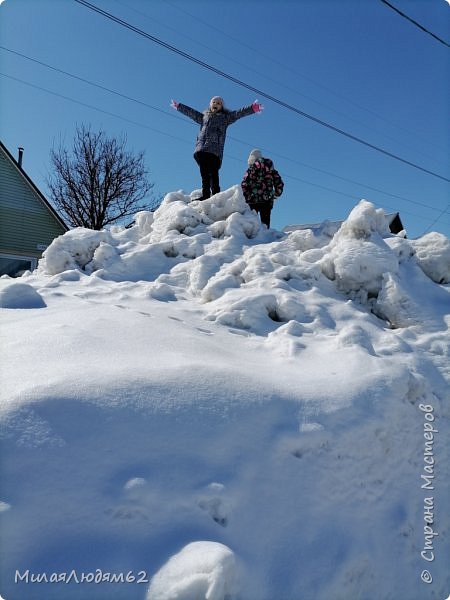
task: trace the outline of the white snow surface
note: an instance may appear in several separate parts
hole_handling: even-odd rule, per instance
[[[238,185],[199,203],[181,191],[168,194],[156,213],[138,213],[131,228],[114,227],[107,231],[73,230],[56,239],[45,252],[37,270],[18,279],[0,277],[1,373],[1,596],[9,600],[120,600],[399,600],[444,600],[450,593],[449,385],[450,381],[450,241],[435,232],[414,241],[388,233],[383,212],[365,199],[356,205],[340,229],[330,236],[302,229],[286,234],[263,227],[245,203]]]
[[[161,600],[190,599],[195,600],[201,598],[208,600],[222,600],[233,593],[233,582],[235,578],[235,562],[233,552],[222,544],[215,542],[193,542],[181,550],[178,554],[171,558],[153,578],[147,597],[150,600]]]

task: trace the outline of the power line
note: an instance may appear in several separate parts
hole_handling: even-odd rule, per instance
[[[433,33],[424,27],[419,23],[401,11],[389,2],[386,0],[380,0],[382,2],[396,12],[401,16],[406,19],[412,23],[420,29],[434,38],[441,43],[450,48],[450,44]]]
[[[19,52],[0,45],[0,49],[8,52],[57,72],[97,88],[141,105],[151,109],[166,114],[170,114],[165,111],[149,104],[126,95],[117,91],[91,81],[53,66],[34,58],[28,56]]]
[[[316,106],[321,106],[335,114],[343,117],[378,134],[380,133],[379,129],[373,125],[369,125],[354,117],[312,97],[305,94],[297,89],[268,76],[267,72],[263,73],[254,68],[252,63],[243,63],[229,55],[219,52],[217,48],[212,48],[198,39],[195,39],[176,29],[158,20],[146,13],[131,6],[119,0],[113,0],[118,4],[137,14],[146,19],[161,25],[165,28],[212,52],[216,56],[221,56],[239,66],[251,71],[256,74],[284,89],[293,92],[298,96],[315,103]],[[238,44],[245,48],[257,53],[259,59],[262,57],[283,68],[317,85],[370,114],[374,115],[379,119],[404,131],[406,131],[409,135],[420,136],[415,132],[410,131],[361,106],[345,97],[305,76],[298,73],[287,65],[275,60],[270,56],[260,50],[256,50],[249,45],[241,42],[237,37],[234,37],[224,32],[219,28],[198,17],[194,17],[191,13],[182,8],[166,1],[169,5],[200,23],[233,41],[233,44]],[[403,146],[405,144],[391,135],[383,133],[383,137],[387,139],[395,142]],[[430,155],[422,149],[421,154],[430,158]],[[423,141],[429,143],[428,139]]]
[[[209,29],[215,30],[223,36],[231,40],[233,44],[237,44],[257,54],[258,58],[263,58],[284,69],[305,80],[352,105],[383,121],[389,125],[397,128],[417,138],[421,137],[417,131],[410,130],[386,118],[380,114],[360,104],[318,81],[317,81],[293,68],[285,62],[278,61],[271,55],[263,52],[261,48],[256,49],[250,45],[222,30],[210,22],[206,21],[191,13],[177,4],[175,4],[169,0],[164,1],[174,9],[183,13],[195,21],[203,24]],[[282,84],[286,89],[290,89],[296,93],[312,100],[316,103],[331,109],[327,105],[318,102],[301,93],[296,90]],[[148,18],[150,18],[147,14],[135,9],[131,9]],[[344,114],[345,118],[350,118],[344,113],[332,109],[336,114]],[[384,135],[389,139],[398,142],[394,137]],[[115,0],[116,2],[125,6],[120,0]],[[429,140],[422,139],[422,141],[429,144]],[[351,119],[358,123],[357,119]],[[372,126],[368,129],[374,129]]]
[[[336,127],[285,102],[255,87],[250,85],[239,79],[209,64],[146,32],[84,0],[74,0],[78,3],[118,24],[173,52],[184,58],[201,66],[232,82],[258,94],[291,111],[313,121],[350,139],[421,171],[450,183],[450,179],[405,159],[380,147],[370,143],[354,135]]]
[[[36,59],[19,52],[0,45],[0,49],[21,57],[34,63],[102,90],[168,116],[189,124],[189,122],[172,113],[153,106],[147,103],[79,76]],[[288,157],[276,152],[271,151],[271,154],[275,156],[296,164],[361,187],[373,191],[432,210],[439,212],[441,210],[420,202],[376,188],[364,183],[353,180],[331,172]],[[18,81],[46,92],[63,98],[82,105],[97,111],[147,128],[152,129],[158,133],[162,132],[149,126],[139,124],[133,121],[112,113],[103,110],[49,90],[17,78],[12,78]],[[249,143],[229,135],[230,139],[247,146]],[[324,188],[336,193],[354,198],[357,197],[328,188]],[[292,177],[294,179],[312,185],[321,186],[308,181]],[[182,139],[166,134],[175,139]],[[5,77],[11,77],[6,74]]]
[[[8,74],[0,72],[0,76],[4,77],[65,100],[85,107],[126,122],[136,126],[154,131],[155,133],[169,137],[189,146],[192,142],[142,123],[127,118],[112,112],[104,110],[95,106],[59,93],[23,80]],[[285,173],[284,178],[299,181],[304,184],[336,194],[352,200],[359,200],[361,196],[356,196],[352,194],[338,190],[310,181]],[[243,161],[240,158],[227,154],[230,158],[240,163]],[[419,216],[404,209],[402,212],[415,216]],[[430,206],[424,205],[425,207],[436,211],[441,210]],[[441,219],[444,213],[441,213],[436,219]],[[387,192],[380,191],[382,194],[392,195]],[[385,205],[385,207],[393,210],[397,209]],[[404,197],[405,201],[414,202]],[[241,143],[248,145],[240,140],[235,140]],[[369,187],[362,184],[358,184],[364,187]],[[335,176],[331,173],[328,174]]]
[[[333,177],[340,180],[357,185],[368,190],[374,191],[391,197],[400,200],[414,204],[421,207],[440,212],[442,210],[432,206],[395,194],[383,190],[358,181],[335,174],[323,169],[317,168],[297,160],[292,159],[291,157],[285,156],[275,152],[271,152],[272,155],[319,172]],[[230,139],[237,139],[230,136]]]
[[[432,222],[424,231],[422,235],[423,235],[430,231],[430,230],[447,212],[450,207],[450,203],[448,203],[446,207],[442,212],[441,210],[441,214],[435,218]]]
[[[132,7],[122,3],[120,0],[114,0],[119,4],[140,15],[163,26],[165,28],[189,40],[212,52],[216,55],[221,56],[231,61],[240,66],[252,71],[258,75],[265,78],[269,81],[285,88],[308,100],[312,101],[336,113],[349,118],[348,116],[323,103],[319,102],[313,98],[308,96],[307,95],[268,76],[267,73],[263,73],[255,69],[251,66],[238,61],[230,56],[218,51],[217,48],[212,48],[206,44],[185,34],[166,24],[164,24],[145,13]],[[199,19],[199,22],[207,23]],[[220,30],[214,27],[213,28],[220,32]]]
[[[55,96],[74,103],[129,123],[139,127],[145,128],[155,132],[160,135],[166,136],[186,144],[191,144],[191,142],[177,136],[172,135],[142,123],[127,118],[112,112],[99,108],[95,106],[75,99],[31,83],[10,75],[0,72],[0,76],[2,76]],[[356,196],[346,192],[341,191],[285,173],[284,178],[301,182],[307,185],[339,195],[352,200],[360,200],[360,196]],[[413,203],[418,204],[435,211],[440,211],[440,209],[423,204],[382,191],[357,182],[352,182],[357,184],[379,192],[388,195]],[[449,204],[434,220],[429,227],[430,228],[448,212]],[[401,212],[407,214],[423,219],[423,216],[405,210]],[[231,158],[240,163],[242,159],[226,154]],[[388,206],[383,203],[384,208],[390,209],[395,211],[399,209]],[[345,180],[346,179],[325,171],[323,172],[335,177]],[[235,138],[230,138],[243,144],[248,145],[247,143]],[[448,224],[445,220],[443,224]],[[165,114],[170,116],[169,112]],[[351,182],[353,180],[346,180]]]
[[[168,116],[190,124],[176,115],[163,110],[152,105],[87,79],[28,56],[19,52],[0,45],[0,49],[21,57],[34,63],[102,90]],[[379,193],[432,210],[439,212],[441,210],[429,205],[398,195],[380,189],[361,182],[356,181],[331,172],[288,157],[271,150],[271,154],[275,156],[296,164],[361,187]],[[4,76],[13,79],[51,94],[114,117],[152,130],[158,133],[164,133],[159,130],[136,122],[116,114],[82,102],[11,76],[4,74]],[[323,187],[308,181],[291,176],[291,178],[307,184],[319,187]],[[328,188],[323,188],[335,193],[348,196],[355,199],[357,197]],[[229,135],[230,139],[247,146],[249,143]],[[183,141],[179,138],[166,134],[169,137]]]
[[[28,86],[50,94],[63,99],[88,108],[115,118],[117,118],[129,123],[151,130],[162,135],[170,137],[179,141],[186,142],[183,139],[152,127],[105,110],[84,102],[74,99],[70,97],[37,85],[31,83],[10,75],[0,72],[0,76],[2,76],[21,83]]]
[[[0,44],[0,49],[17,56],[49,69],[53,71],[64,75],[117,96],[135,103],[168,116],[184,121],[183,119],[141,100],[134,98],[123,93],[69,72],[63,69],[54,66],[32,57],[26,55],[18,51],[6,47]],[[296,163],[316,170],[320,170],[300,162]],[[321,171],[323,172],[344,180],[346,179],[325,171]],[[293,160],[287,157],[282,157],[291,160]]]
[[[292,180],[300,182],[309,186],[324,190],[343,197],[353,201],[354,200],[360,201],[362,197],[347,192],[343,192],[332,188],[291,175],[288,173],[284,172],[282,177],[286,180]],[[358,184],[378,192],[410,202],[420,205],[432,210],[440,212],[440,213],[432,222],[428,229],[429,229],[446,214],[448,214],[449,204],[443,211],[440,209],[416,202],[400,196],[396,196],[375,188],[371,188],[362,184]],[[387,204],[373,201],[384,210],[388,209],[394,212],[398,212],[400,208],[387,205]],[[404,209],[401,209],[401,213],[409,215],[426,221],[429,217],[425,217]],[[227,155],[227,156],[237,161],[241,162],[241,160],[233,156]],[[446,221],[441,221],[445,225],[450,225],[450,222]],[[339,177],[325,171],[324,172],[336,177]],[[352,181],[344,178],[340,178],[346,181]],[[276,153],[272,153],[273,156],[277,156]]]

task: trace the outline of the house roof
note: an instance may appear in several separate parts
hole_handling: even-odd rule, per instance
[[[0,139],[0,145],[1,149],[14,167],[26,182],[33,190],[36,194],[40,200],[45,206],[62,227],[67,231],[69,230],[69,227],[45,197],[36,185],[19,164],[17,160],[11,154]]]

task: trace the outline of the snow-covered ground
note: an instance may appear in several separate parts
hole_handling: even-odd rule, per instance
[[[383,212],[361,200],[337,233],[327,226],[285,234],[261,227],[257,216],[248,210],[237,185],[201,203],[180,192],[169,194],[156,213],[139,213],[132,228],[96,232],[77,228],[52,242],[35,272],[18,279],[0,278],[1,356],[1,590],[5,600],[176,600],[444,600],[450,593],[449,385],[450,381],[450,240],[433,232],[416,241],[389,234]]]

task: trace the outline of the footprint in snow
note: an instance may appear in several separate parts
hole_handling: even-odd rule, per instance
[[[148,483],[143,477],[133,477],[127,481],[123,487],[121,495],[121,503],[114,507],[110,507],[105,510],[105,514],[115,519],[122,520],[134,520],[138,519],[148,521],[148,510],[149,490]]]
[[[132,520],[139,519],[147,521],[149,520],[148,517],[142,509],[134,507],[120,506],[114,508],[109,508],[105,510],[105,514],[115,519],[124,520]]]
[[[213,335],[215,334],[211,331],[207,329],[199,327],[195,328],[200,332],[205,334],[208,335]]]
[[[225,488],[224,484],[216,483],[211,483],[207,488],[207,493],[198,500],[198,506],[203,510],[208,513],[213,520],[222,527],[226,527],[228,524],[228,519],[229,507],[226,501],[220,496]]]
[[[229,328],[228,331],[233,334],[245,337],[250,337],[250,335],[248,332],[241,330],[233,329]]]

